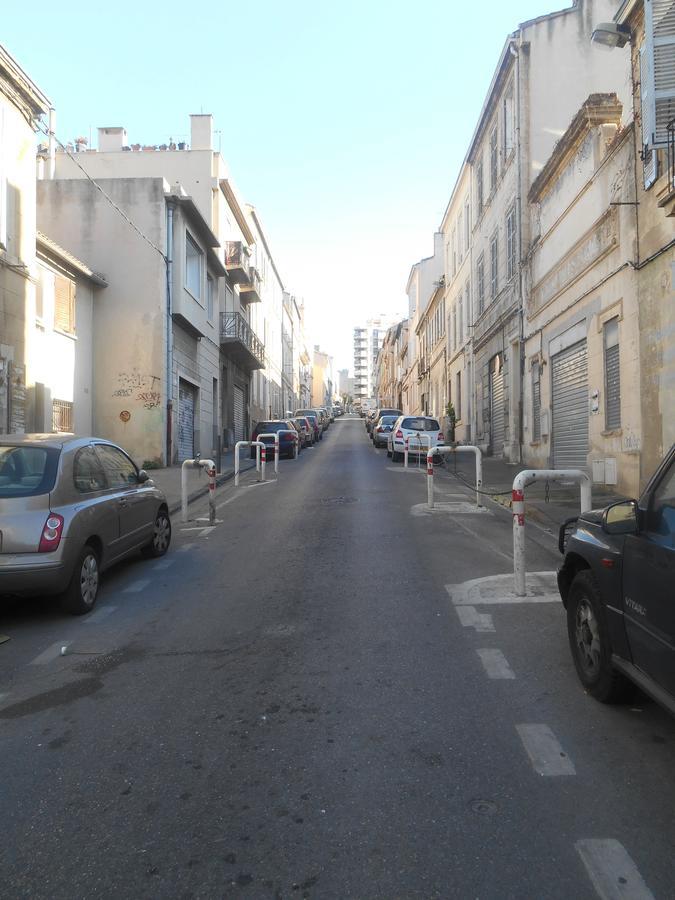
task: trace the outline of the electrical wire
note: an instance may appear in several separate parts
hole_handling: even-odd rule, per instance
[[[80,169],[87,179],[102,195],[107,201],[116,211],[149,246],[162,257],[163,261],[167,264],[169,259],[164,252],[158,247],[153,242],[114,201],[79,162],[74,154],[51,132],[44,125],[44,123],[38,122],[37,125],[39,130],[49,138],[53,138],[62,150],[75,164]]]

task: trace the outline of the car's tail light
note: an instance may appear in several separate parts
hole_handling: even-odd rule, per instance
[[[62,535],[64,521],[63,517],[51,512],[45,523],[39,545],[38,553],[54,552],[58,548]]]
[[[442,432],[439,432],[437,436],[437,440],[439,441],[443,441],[444,440],[444,436]]]
[[[374,430],[381,433],[384,430],[383,427],[379,426]]]
[[[395,437],[398,439],[402,439],[403,437],[403,433],[400,429],[396,431]]]

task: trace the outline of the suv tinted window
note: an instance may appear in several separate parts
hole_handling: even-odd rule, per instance
[[[51,492],[54,485],[60,451],[53,448],[4,446],[0,445],[0,498],[35,496]]]
[[[256,434],[274,433],[285,430],[290,430],[290,425],[285,422],[265,422],[257,424],[256,428]]]
[[[82,493],[93,492],[106,489],[107,483],[101,463],[93,447],[84,447],[77,452],[73,466],[73,476],[76,489]]]
[[[104,470],[109,487],[114,488],[131,486],[138,483],[136,467],[126,455],[120,449],[107,445],[97,444],[96,450]]]

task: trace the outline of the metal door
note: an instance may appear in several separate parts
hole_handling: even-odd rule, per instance
[[[503,363],[500,353],[491,361],[490,368],[490,443],[492,455],[503,453],[505,434],[504,395],[504,386]]]
[[[193,386],[183,380],[179,380],[179,404],[178,427],[178,449],[179,461],[194,458],[194,426],[195,404],[195,390]]]
[[[246,440],[244,406],[244,390],[236,385],[234,385],[234,430],[235,442]]]
[[[552,395],[552,443],[554,468],[578,468],[587,466],[589,430],[587,345],[585,339],[551,357]]]

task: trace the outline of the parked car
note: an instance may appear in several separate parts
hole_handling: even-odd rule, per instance
[[[257,441],[259,435],[279,433],[279,454],[280,458],[286,457],[291,458],[295,456],[296,444],[300,452],[300,440],[297,428],[292,419],[262,421],[257,424],[252,433],[251,441]],[[266,454],[267,460],[274,460],[275,452],[275,440],[271,437],[261,439],[266,446]],[[251,459],[255,458],[257,454],[257,448],[251,447]]]
[[[367,418],[366,427],[372,438],[372,434],[373,428],[382,416],[393,416],[395,420],[398,416],[402,415],[402,411],[400,409],[390,408],[382,408],[373,412],[370,417]]]
[[[396,420],[388,437],[387,450],[387,455],[392,457],[393,462],[397,462],[403,459],[406,438],[420,438],[416,441],[412,439],[409,444],[409,456],[425,455],[430,447],[443,446],[445,441],[440,425],[437,419],[427,416],[399,416]]]
[[[331,422],[330,417],[326,408],[324,407],[319,407],[319,412],[322,417],[324,425],[324,430],[327,430]]]
[[[302,448],[314,445],[314,430],[312,425],[307,417],[296,417],[292,419],[298,429]]]
[[[391,433],[392,427],[398,417],[395,415],[383,415],[376,422],[371,432],[373,443],[376,448],[387,446],[389,434]]]
[[[166,496],[119,446],[102,439],[61,434],[47,435],[0,435],[0,595],[60,595],[65,609],[75,615],[88,613],[95,605],[102,573],[113,564],[140,550],[146,557],[158,557],[167,553],[171,538],[171,524]]]
[[[615,502],[604,509],[587,512],[562,525],[558,542],[565,558],[558,572],[558,586],[567,617],[568,639],[577,674],[586,691],[601,702],[610,703],[621,699],[629,682],[633,682],[675,715],[675,448],[674,444],[638,499]],[[575,526],[568,536],[568,528],[572,522]]]
[[[306,417],[309,419],[313,426],[314,430],[314,438],[315,442],[322,439],[323,435],[323,430],[319,413],[317,409],[300,409],[295,411],[295,416]]]

